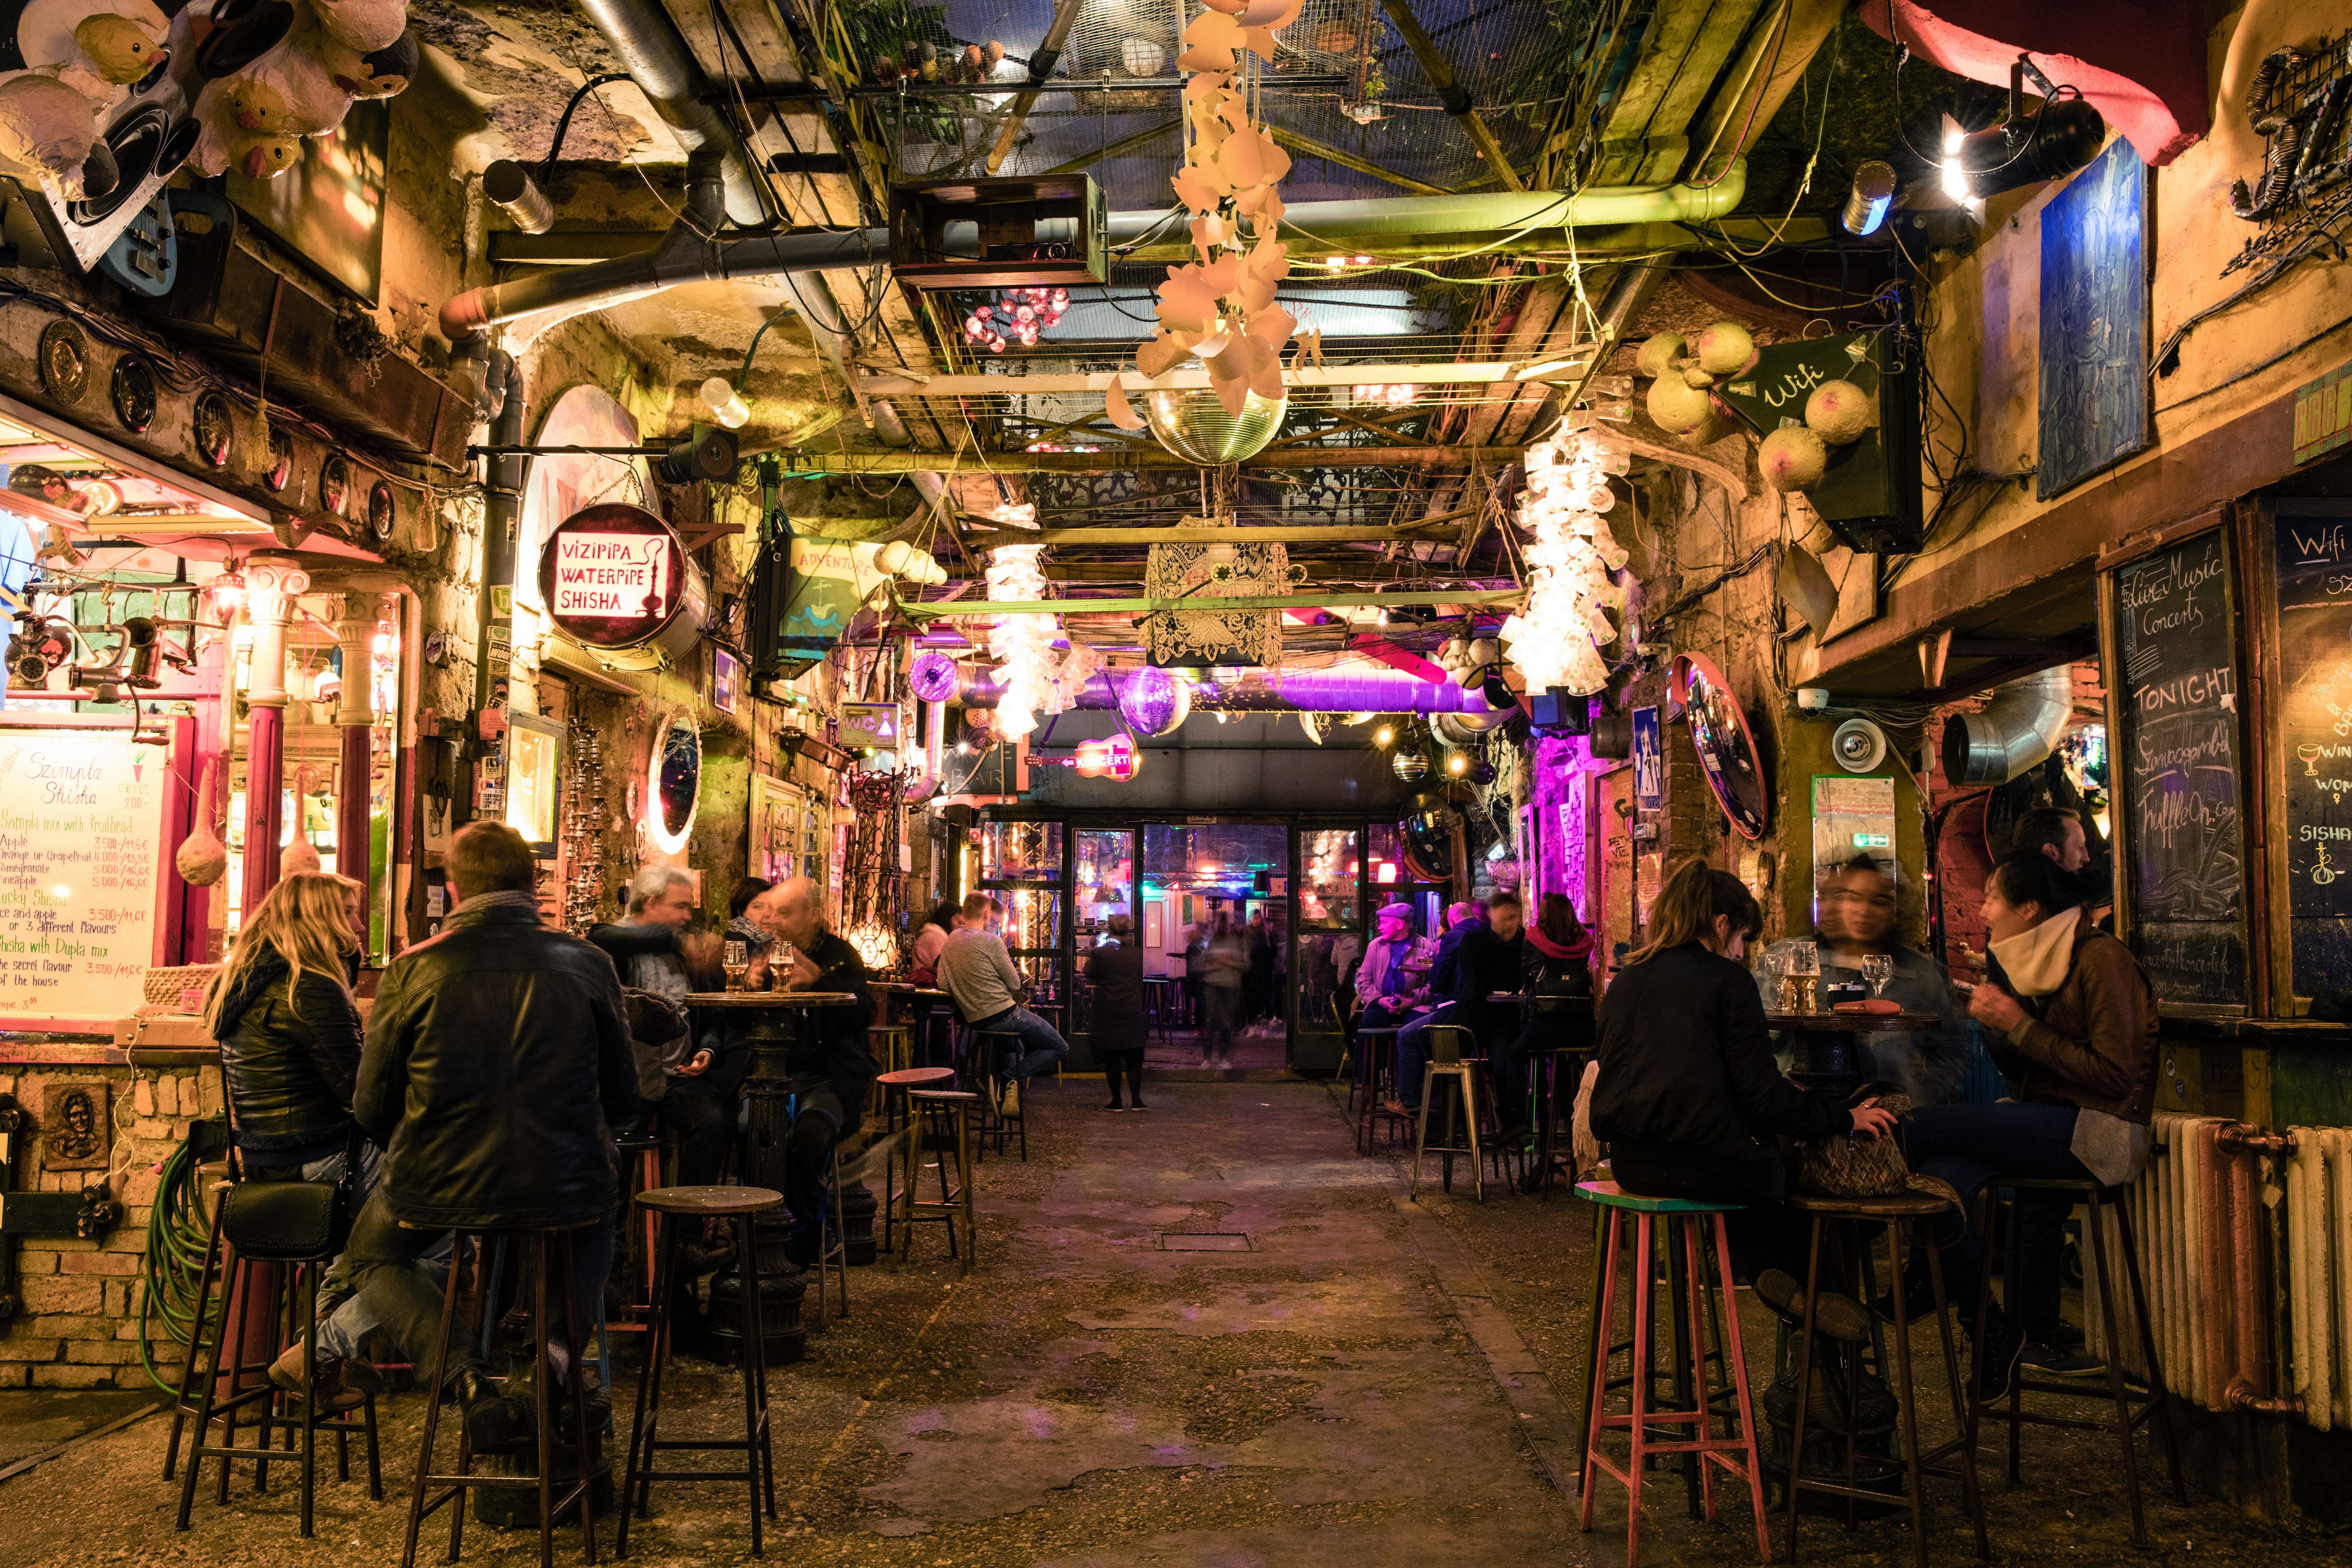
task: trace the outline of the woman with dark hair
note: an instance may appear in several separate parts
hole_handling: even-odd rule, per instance
[[[937,963],[950,935],[955,931],[960,910],[959,903],[950,901],[942,903],[924,917],[915,937],[909,979],[916,985],[932,986],[937,984]]]
[[[1141,952],[1134,941],[1132,917],[1123,912],[1110,915],[1105,924],[1108,941],[1087,954],[1083,973],[1092,987],[1089,1037],[1094,1055],[1102,1064],[1109,1089],[1108,1110],[1118,1111],[1131,1108],[1122,1101],[1122,1073],[1133,1111],[1149,1110],[1142,1098],[1142,1071],[1147,1041]]]
[[[1735,878],[1694,858],[1670,876],[1650,911],[1650,942],[1618,973],[1602,1000],[1598,1023],[1598,1079],[1590,1107],[1592,1131],[1609,1142],[1614,1178],[1625,1191],[1653,1196],[1730,1202],[1747,1205],[1727,1216],[1735,1272],[1746,1279],[1802,1270],[1811,1237],[1807,1217],[1786,1205],[1787,1178],[1776,1138],[1816,1139],[1850,1132],[1875,1137],[1895,1128],[1895,1116],[1870,1101],[1850,1110],[1830,1096],[1799,1089],[1776,1066],[1761,1001],[1741,958],[1763,922],[1754,896]],[[1859,1303],[1846,1303],[1850,1319],[1861,1318]]]
[[[1992,869],[1982,903],[1990,950],[2008,983],[1977,984],[1969,998],[1969,1015],[1983,1027],[1992,1058],[2015,1084],[2015,1099],[1993,1104],[1937,1106],[1914,1111],[1907,1127],[1907,1152],[1916,1170],[1950,1182],[1971,1210],[1979,1193],[1998,1175],[2084,1180],[2117,1186],[2137,1179],[2148,1155],[2158,1058],[2157,1007],[2150,984],[2129,949],[2094,924],[2091,890],[2037,847],[2008,856]],[[2062,1229],[2072,1203],[2027,1203],[2019,1207],[2025,1277],[2004,1281],[2018,1324],[2010,1326],[1997,1303],[1988,1331],[1987,1387],[2003,1386],[2021,1351],[2027,1366],[2058,1374],[2097,1373],[2104,1364],[2059,1348]],[[1973,1314],[1981,1258],[1978,1237],[1960,1214],[1938,1224],[1947,1282],[1966,1320]],[[1916,1280],[1906,1280],[1915,1297],[1925,1289],[1924,1264],[1915,1256]]]

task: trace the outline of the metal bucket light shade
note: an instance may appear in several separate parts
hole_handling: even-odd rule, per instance
[[[1254,391],[1247,394],[1241,415],[1229,415],[1213,389],[1155,390],[1146,398],[1145,418],[1155,437],[1173,455],[1208,468],[1243,461],[1263,450],[1279,433],[1286,413],[1286,396],[1269,400]]]

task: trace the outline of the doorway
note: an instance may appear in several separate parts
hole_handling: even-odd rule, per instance
[[[1181,824],[1147,823],[1140,826],[1145,975],[1167,1026],[1150,1031],[1147,1067],[1197,1068],[1213,1051],[1241,1071],[1280,1071],[1289,1066],[1290,978],[1293,969],[1289,938],[1290,829],[1280,824],[1195,819]]]

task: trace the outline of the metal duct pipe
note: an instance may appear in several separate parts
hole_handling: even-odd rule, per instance
[[[699,229],[682,223],[649,251],[464,291],[441,307],[441,331],[452,340],[535,311],[566,306],[583,310],[688,282],[792,274],[874,265],[888,255],[887,229],[709,236],[715,223]],[[1473,243],[1522,231],[1710,219],[1727,214],[1744,195],[1744,163],[1738,163],[1713,186],[1660,185],[1591,188],[1580,193],[1495,193],[1296,204],[1288,207],[1281,231],[1287,240],[1339,246],[1389,237]],[[1165,211],[1112,213],[1108,220],[1111,244],[1131,244],[1160,228],[1182,237]],[[726,193],[725,212],[733,217],[737,197],[728,174],[733,165],[722,151],[719,172]],[[795,298],[821,334],[826,329],[794,288]],[[633,4],[633,0],[593,0],[592,15],[599,5]]]
[[[1211,689],[1197,688],[1192,703],[1195,711],[1265,712],[1396,712],[1485,715],[1495,711],[1481,690],[1447,680],[1427,681],[1400,671],[1291,671],[1252,668],[1238,679]],[[958,678],[957,697],[967,707],[993,708],[1003,689],[994,667],[970,661],[952,661]],[[1090,678],[1075,706],[1088,710],[1108,710],[1118,706],[1111,675],[1099,670]],[[947,660],[947,655],[931,653],[922,658]]]
[[[769,194],[733,127],[704,100],[711,87],[667,14],[651,0],[582,0],[582,8],[606,40],[625,70],[690,155],[706,149],[719,156],[727,216],[740,227],[759,227],[772,222]]]
[[[2055,748],[2073,713],[2074,680],[2072,665],[2058,665],[1999,688],[1981,711],[1948,718],[1942,739],[1942,764],[1947,776],[1957,784],[1997,784],[2010,782],[2046,759]]]

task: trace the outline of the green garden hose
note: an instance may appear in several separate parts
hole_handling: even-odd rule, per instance
[[[194,1139],[184,1140],[164,1163],[148,1221],[142,1276],[142,1301],[138,1337],[142,1365],[158,1388],[177,1394],[177,1386],[160,1373],[152,1357],[152,1330],[160,1319],[167,1342],[185,1348],[203,1304],[197,1295],[212,1227],[202,1204]]]

